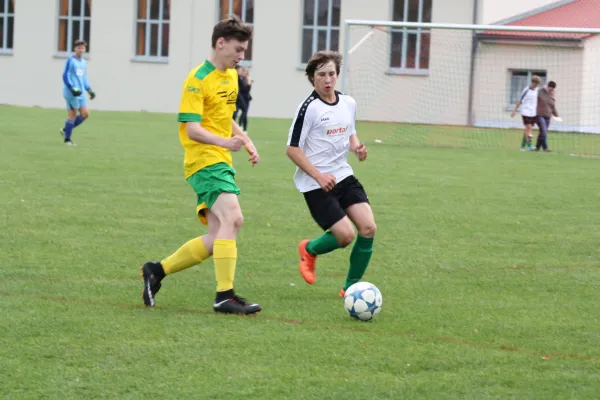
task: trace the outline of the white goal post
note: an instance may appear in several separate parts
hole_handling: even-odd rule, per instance
[[[597,71],[600,64],[600,29],[523,26],[425,23],[360,20],[345,20],[343,51],[344,61],[341,74],[341,90],[355,97],[358,106],[357,119],[362,120],[445,126],[461,126],[484,129],[522,128],[520,116],[511,117],[512,109],[533,75],[541,76],[543,88],[550,81],[556,82],[556,108],[563,120],[553,120],[552,131],[557,132],[586,133],[600,133],[600,75]]]

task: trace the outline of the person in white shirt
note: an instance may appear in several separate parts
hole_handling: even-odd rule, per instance
[[[538,87],[541,82],[541,78],[535,74],[531,79],[531,84],[522,91],[520,99],[517,102],[511,114],[511,118],[515,116],[520,106],[520,111],[525,128],[521,146],[521,151],[525,151],[527,146],[529,150],[534,150],[532,143],[532,131],[533,127],[537,122],[537,113]]]
[[[363,277],[371,258],[376,227],[368,197],[362,185],[355,176],[347,160],[349,151],[354,153],[361,162],[367,158],[367,149],[357,138],[355,125],[356,103],[353,98],[334,90],[342,62],[342,55],[332,51],[319,51],[309,59],[305,71],[314,90],[307,99],[300,103],[289,131],[286,154],[296,165],[294,180],[297,189],[303,194],[312,218],[326,232],[314,240],[302,240],[298,246],[300,258],[299,267],[300,272],[307,283],[312,284],[316,281],[315,263],[317,256],[348,246],[355,240],[355,225],[359,233],[350,256],[350,265],[346,281],[340,293],[342,297],[348,288]]]

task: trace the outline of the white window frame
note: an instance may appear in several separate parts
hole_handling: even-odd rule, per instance
[[[247,10],[247,0],[241,0],[241,15],[235,15],[243,22],[249,25],[254,29],[254,22],[246,22],[247,14],[246,16]],[[217,21],[221,20],[222,11],[221,6],[222,2],[221,0],[217,0]],[[234,15],[233,10],[234,0],[228,0],[228,16]],[[252,59],[244,59],[240,64],[240,65],[248,67],[252,67]],[[253,3],[254,12],[256,12],[256,0],[254,4]],[[253,57],[254,55],[254,46],[253,48]]]
[[[73,36],[73,22],[77,21],[80,23],[79,34],[76,39],[84,39],[84,31],[85,21],[90,21],[90,37],[86,41],[89,47],[91,40],[91,5],[90,8],[90,17],[85,17],[85,2],[88,0],[81,0],[81,9],[79,17],[72,15],[73,5],[73,0],[68,0],[69,3],[67,16],[61,16],[60,11],[61,1],[57,0],[58,8],[58,15],[57,36],[56,40],[57,50],[56,54],[59,56],[69,56],[73,51],[73,44],[75,39]],[[60,21],[67,21],[67,46],[66,51],[58,50],[60,35]],[[87,58],[87,51],[83,58]]]
[[[326,38],[326,49],[338,51],[342,40],[340,27],[341,23],[341,14],[340,17],[340,25],[336,26],[332,26],[333,12],[333,0],[314,0],[313,17],[313,25],[304,25],[304,20],[305,0],[302,0],[302,11],[301,16],[302,20],[301,33],[300,58],[299,69],[304,69],[307,63],[308,62],[302,60],[304,45],[303,41],[304,39],[304,29],[312,29],[313,36],[312,39],[312,50],[311,54],[314,54],[318,49],[318,33],[324,31],[327,33]],[[327,25],[318,25],[318,17],[319,3],[323,1],[328,1],[328,12]],[[331,49],[331,31],[338,31],[338,49]],[[340,0],[340,9],[343,2]]]
[[[393,50],[391,36],[390,39],[390,45],[389,54],[390,58],[389,63],[389,72],[393,74],[429,75],[429,68],[420,68],[421,48],[421,42],[422,34],[427,34],[431,35],[431,30],[419,28],[400,28],[391,30],[392,33],[403,33],[402,39],[401,62],[400,67],[395,67],[391,65],[393,57]],[[392,20],[396,22],[416,22],[421,23],[423,22],[424,0],[419,0],[418,21],[408,21],[409,9],[410,0],[403,0],[404,4],[403,21],[397,21],[394,19],[394,9],[395,5],[398,0],[392,0],[391,8],[392,16]],[[417,34],[417,39],[415,53],[415,68],[409,68],[406,67],[408,52],[408,34]],[[433,0],[432,1],[432,8],[433,6]]]
[[[5,12],[0,13],[0,19],[3,19],[3,29],[2,36],[3,40],[0,43],[0,54],[13,54],[14,40],[15,9],[17,5],[14,4],[13,13],[9,13],[9,0],[0,0],[0,2],[4,2],[4,8]],[[9,48],[8,45],[8,21],[9,17],[13,17],[13,30],[12,34],[13,38],[13,47]]]
[[[171,29],[171,23],[170,19],[164,19],[163,13],[164,5],[169,0],[159,0],[159,14],[158,19],[152,19],[150,16],[151,0],[146,0],[146,18],[138,18],[140,2],[136,0],[136,5],[135,9],[136,15],[134,31],[134,52],[133,61],[155,62],[162,63],[168,63],[169,57],[162,55],[162,36],[163,28],[165,24],[169,25],[169,29]],[[140,23],[145,23],[145,46],[143,55],[137,55],[137,42],[138,28]],[[152,25],[158,25],[158,41],[157,45],[158,55],[156,56],[150,55],[151,37],[151,29]],[[169,38],[171,36],[169,32]],[[170,43],[168,45],[170,48]]]
[[[540,69],[512,68],[508,70],[508,75],[507,94],[506,99],[507,103],[504,110],[513,110],[514,107],[519,96],[523,90],[526,86],[530,85],[533,75],[539,75],[542,81],[540,87],[544,85],[547,81],[548,74],[546,70]],[[525,85],[521,85],[521,87],[513,87],[513,77],[515,73],[527,73],[527,77]],[[517,94],[515,99],[511,98],[513,93],[517,93]]]

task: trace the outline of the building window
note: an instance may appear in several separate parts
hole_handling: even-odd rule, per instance
[[[219,0],[219,18],[220,20],[224,19],[230,15],[235,15],[246,23],[253,26],[254,14],[254,0]],[[252,38],[249,42],[247,51],[245,53],[245,60],[252,61],[252,45],[253,41]]]
[[[513,107],[519,99],[524,89],[530,85],[532,77],[536,75],[540,77],[542,82],[541,85],[545,85],[547,75],[546,71],[536,70],[518,70],[509,70],[509,75],[510,77],[508,91],[508,106]]]
[[[137,0],[138,5],[136,29],[136,56],[140,58],[163,59],[168,58],[169,52],[169,32],[170,10],[171,0]]]
[[[302,45],[301,62],[305,64],[315,52],[321,50],[330,50],[339,51],[339,45],[341,0],[304,0],[303,22],[302,35]]]
[[[13,48],[14,36],[14,0],[0,0],[0,52],[11,53]]]
[[[431,32],[427,29],[401,28],[392,30],[391,47],[390,67],[394,69],[409,70],[421,70],[425,71],[429,69],[429,63]],[[430,23],[432,19],[432,0],[394,0],[393,5],[393,20],[400,22],[409,22]]]
[[[58,51],[62,53],[69,53],[73,51],[73,43],[77,40],[81,39],[87,42],[87,51],[90,52],[91,5],[92,0],[59,0],[59,22]]]

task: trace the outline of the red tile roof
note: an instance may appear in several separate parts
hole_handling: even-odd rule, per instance
[[[505,24],[505,26],[529,26],[552,27],[581,28],[600,28],[600,0],[574,0],[574,1],[522,19]],[[539,39],[584,39],[594,35],[586,34],[554,33],[542,32],[518,32],[496,31],[487,31],[482,36],[490,36],[506,38]]]

